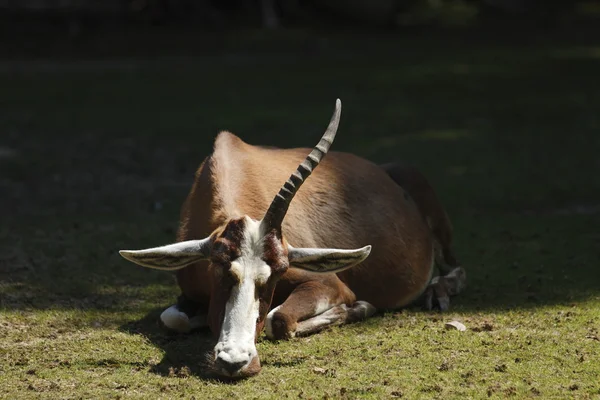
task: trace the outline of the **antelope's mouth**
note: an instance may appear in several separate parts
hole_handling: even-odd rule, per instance
[[[206,367],[210,375],[217,379],[227,381],[233,381],[245,379],[258,375],[261,370],[261,366],[258,354],[247,364],[239,368],[227,368],[219,364],[216,360],[215,353],[213,352],[209,352],[206,357],[207,358]]]

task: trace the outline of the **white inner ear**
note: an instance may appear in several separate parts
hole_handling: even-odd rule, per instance
[[[358,264],[365,260],[370,253],[371,249],[370,245],[357,249],[348,250],[342,249],[303,248],[294,248],[288,244],[288,255],[290,266],[314,272],[320,272],[324,273],[333,272],[339,272],[349,268]]]
[[[163,270],[175,270],[180,269],[192,263],[208,258],[210,253],[210,237],[200,240],[193,240],[176,243],[163,246],[139,250],[120,250],[119,254],[126,259],[139,265],[151,268]]]

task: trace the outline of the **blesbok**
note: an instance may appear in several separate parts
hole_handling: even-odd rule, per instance
[[[286,339],[315,332],[332,325],[353,322],[372,316],[378,309],[397,309],[422,298],[430,309],[436,300],[442,310],[449,306],[448,296],[456,294],[464,287],[466,275],[451,252],[451,226],[446,213],[425,178],[413,169],[393,164],[381,167],[351,154],[332,152],[323,160],[333,142],[340,120],[341,104],[338,98],[332,119],[323,137],[306,158],[309,149],[276,149],[249,145],[229,132],[221,132],[216,139],[213,152],[200,166],[189,194],[182,208],[177,243],[137,251],[121,250],[122,257],[143,266],[175,271],[182,292],[176,305],[169,307],[160,316],[162,323],[172,331],[185,332],[207,325],[218,339],[211,358],[213,371],[224,377],[248,377],[261,371],[255,342],[263,327],[269,339]],[[433,278],[435,263],[443,274]],[[318,165],[318,169],[299,191],[302,184]]]

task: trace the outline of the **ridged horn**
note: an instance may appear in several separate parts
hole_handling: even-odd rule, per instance
[[[335,105],[335,109],[327,129],[319,142],[281,188],[273,200],[263,219],[262,223],[266,228],[281,230],[281,225],[291,202],[300,187],[318,165],[325,156],[334,141],[340,120],[341,110],[341,102],[338,98]]]

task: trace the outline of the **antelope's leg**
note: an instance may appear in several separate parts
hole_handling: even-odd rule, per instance
[[[177,304],[168,308],[161,313],[160,320],[165,329],[170,332],[181,333],[189,333],[193,331],[207,326],[207,317],[201,310],[199,314],[200,304],[187,299],[183,294],[179,296]]]
[[[376,312],[376,307],[365,301],[356,301],[350,308],[344,304],[336,306],[326,311],[319,315],[300,322],[298,324],[296,331],[296,336],[306,336],[320,331],[330,326],[338,325],[355,322],[365,319],[371,316]]]
[[[435,263],[439,270],[442,275],[447,275],[460,266],[459,262],[457,261],[453,251],[448,244],[443,245],[439,244],[440,248],[435,250]]]
[[[437,302],[441,311],[445,311],[449,309],[450,297],[459,294],[466,286],[466,271],[461,267],[456,267],[449,272],[448,274],[434,277],[425,292],[425,307],[429,310],[433,309],[434,303],[433,305],[434,297]]]
[[[317,282],[307,282],[298,286],[290,295],[284,303],[270,311],[266,318],[265,329],[267,338],[274,340],[289,339],[293,337],[312,334],[330,326],[353,322],[369,317],[375,313],[376,308],[366,302],[354,302],[354,298],[344,299],[339,290]],[[349,307],[345,304],[346,299],[354,304]]]

